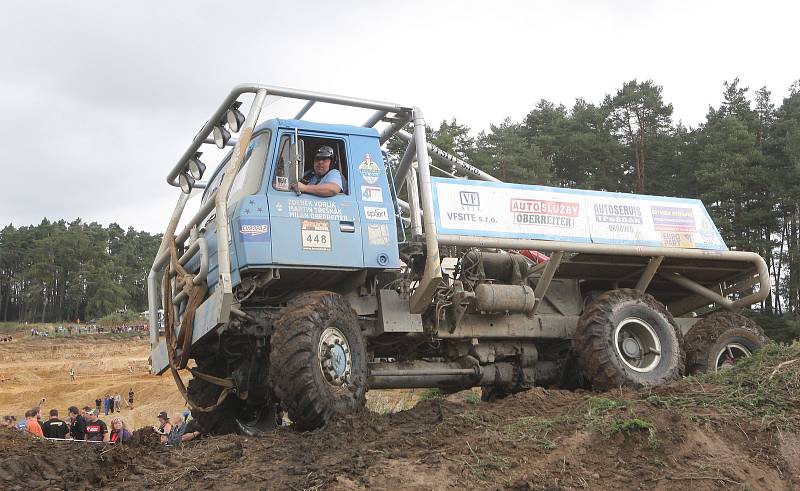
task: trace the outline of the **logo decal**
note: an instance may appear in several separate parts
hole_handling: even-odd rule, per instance
[[[388,221],[388,212],[387,208],[379,207],[364,207],[365,215],[368,220],[383,221]]]
[[[460,191],[459,193],[460,201],[462,206],[473,206],[480,207],[480,195],[476,192]]]
[[[373,161],[370,154],[365,154],[364,159],[358,167],[364,181],[369,184],[374,184],[378,181],[380,174],[380,168],[377,163]]]
[[[248,242],[265,242],[269,240],[269,234],[270,230],[269,225],[265,220],[257,219],[242,219],[239,232],[243,241]]]
[[[361,196],[364,201],[375,202],[383,202],[382,189],[376,186],[361,186]]]

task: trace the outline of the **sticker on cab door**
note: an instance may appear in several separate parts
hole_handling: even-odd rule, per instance
[[[331,241],[330,226],[328,221],[303,220],[301,227],[301,239],[303,250],[322,251],[327,251],[331,250]]]
[[[364,160],[359,164],[358,169],[361,174],[364,181],[369,184],[374,184],[378,181],[380,174],[380,168],[377,163],[373,161],[370,154],[364,154]]]
[[[365,216],[368,220],[381,221],[388,221],[388,212],[387,208],[381,207],[364,207]]]

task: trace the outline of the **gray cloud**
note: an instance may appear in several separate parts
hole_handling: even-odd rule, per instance
[[[541,97],[570,105],[576,96],[595,102],[630,78],[651,78],[663,85],[667,100],[676,106],[676,118],[697,126],[709,105],[719,103],[723,81],[738,76],[753,88],[767,85],[779,98],[798,74],[791,60],[796,5],[762,1],[756,12],[749,2],[712,2],[681,6],[656,2],[572,2],[555,5],[515,2],[348,2],[300,1],[291,3],[186,1],[96,2],[35,1],[6,5],[0,23],[0,41],[5,48],[0,63],[0,132],[6,144],[0,158],[0,225],[38,223],[42,217],[110,221],[154,232],[162,231],[177,195],[164,181],[166,173],[225,94],[237,83],[258,82],[400,102],[422,106],[430,123],[455,116],[478,131],[508,116],[521,119]]]

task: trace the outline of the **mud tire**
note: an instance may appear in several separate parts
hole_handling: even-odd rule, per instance
[[[681,336],[672,316],[663,305],[650,295],[633,289],[618,289],[606,292],[596,297],[581,316],[576,329],[575,345],[579,367],[584,378],[595,390],[606,390],[619,387],[631,387],[636,388],[662,385],[679,377],[684,370],[684,354]],[[653,354],[654,361],[640,372],[633,368],[622,356],[623,349],[615,345],[615,334],[620,326],[627,326],[632,319],[634,327],[643,326],[656,336],[661,346],[660,355]]]
[[[367,370],[366,344],[357,321],[356,314],[344,298],[335,292],[317,291],[301,294],[290,301],[275,324],[275,332],[271,339],[270,379],[273,389],[287,410],[289,418],[298,430],[305,431],[320,427],[336,414],[357,410],[365,406]],[[345,384],[337,386],[327,381],[320,366],[320,339],[324,332],[332,328],[338,330],[345,338],[349,347],[351,365],[350,374]]]
[[[219,435],[234,433],[252,436],[272,430],[279,425],[277,413],[277,405],[271,402],[261,409],[258,414],[245,413],[245,402],[240,400],[235,393],[230,393],[218,407],[209,412],[192,411],[192,416],[204,434]],[[187,389],[190,399],[197,405],[201,407],[207,407],[216,403],[223,388],[217,385],[198,378],[194,378],[189,381]],[[223,378],[229,376],[222,363],[203,367],[197,366],[201,372]]]
[[[690,329],[685,338],[687,368],[688,374],[696,374],[717,370],[717,356],[727,346],[733,344],[744,346],[751,354],[769,343],[769,339],[758,324],[743,315],[730,312],[716,312],[700,320]]]

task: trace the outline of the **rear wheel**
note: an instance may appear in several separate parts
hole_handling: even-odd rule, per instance
[[[690,329],[686,336],[687,367],[690,374],[709,372],[714,372],[728,368],[740,360],[749,357],[754,352],[766,345],[769,341],[761,328],[752,320],[742,315],[729,312],[718,312],[700,320]]]
[[[278,321],[271,341],[270,372],[271,385],[287,409],[289,417],[298,429],[305,431],[320,427],[335,414],[352,411],[363,407],[365,403],[367,371],[365,341],[358,325],[355,312],[340,294],[325,291],[305,293],[290,301]]]
[[[598,295],[587,308],[579,320],[576,330],[575,346],[581,371],[593,388],[602,390],[618,387],[641,387],[661,385],[679,377],[683,369],[684,359],[679,332],[671,315],[662,304],[648,294],[633,289],[617,289]]]

